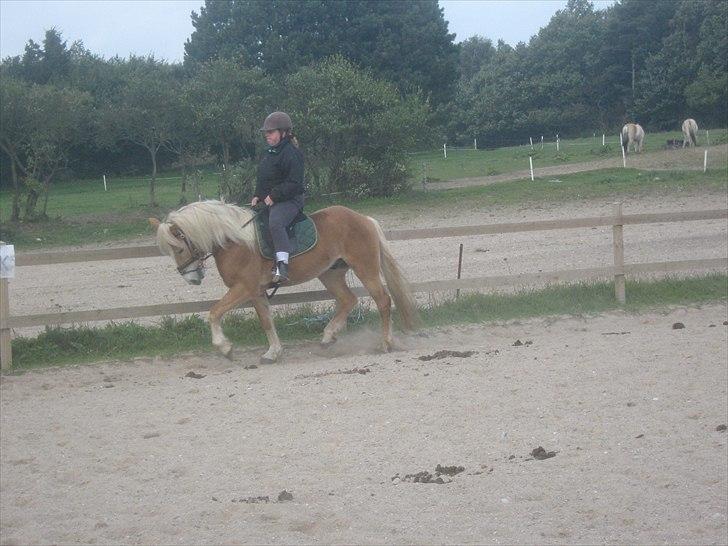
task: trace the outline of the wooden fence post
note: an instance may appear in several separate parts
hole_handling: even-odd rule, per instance
[[[0,370],[9,370],[12,366],[11,330],[8,326],[9,316],[9,282],[8,278],[0,277]],[[0,240],[0,248],[5,247],[5,243]]]
[[[626,302],[625,286],[624,263],[623,223],[622,214],[622,203],[614,203],[614,210],[613,240],[614,262],[614,270],[615,296],[621,305]]]

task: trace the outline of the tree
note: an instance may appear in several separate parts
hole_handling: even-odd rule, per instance
[[[447,33],[447,24],[436,0],[382,0],[375,2],[364,0],[335,1],[327,0],[273,0],[266,2],[251,0],[207,0],[199,14],[193,12],[192,22],[195,29],[185,45],[185,63],[190,64],[222,58],[243,60],[248,66],[260,68],[266,73],[280,78],[314,62],[338,54],[361,67],[370,69],[378,76],[392,81],[404,92],[420,89],[436,102],[446,102],[457,75],[457,49],[453,42],[454,34]]]
[[[306,155],[308,187],[320,192],[341,191],[355,196],[368,195],[393,195],[407,185],[406,159],[404,154],[423,138],[428,112],[427,106],[417,95],[401,98],[392,84],[374,78],[341,57],[333,57],[310,67],[304,68],[286,80],[287,97],[284,107],[298,125],[295,129]]]
[[[21,187],[17,174],[22,176],[23,185],[27,194],[24,216],[28,220],[46,216],[48,198],[53,178],[69,165],[71,149],[86,137],[91,103],[90,96],[77,90],[60,88],[50,85],[29,85],[2,78],[2,129],[0,133],[0,147],[10,159],[15,193],[12,219],[17,221],[19,216],[18,203]],[[43,196],[43,207],[40,213],[36,212],[38,201]]]
[[[0,148],[9,160],[13,187],[13,197],[10,220],[16,223],[20,217],[20,202],[22,186],[18,174],[26,175],[24,156],[30,134],[30,112],[28,107],[29,85],[4,75],[0,80]]]
[[[635,110],[654,127],[664,128],[675,127],[686,117],[701,117],[716,122],[726,123],[728,103],[728,39],[724,31],[728,26],[728,3],[715,1],[697,2],[686,0],[680,3],[670,24],[671,32],[662,41],[660,49],[650,56],[646,63],[644,83],[639,86]]]
[[[145,58],[131,57],[128,63],[128,70],[124,70],[124,79],[122,87],[114,101],[106,105],[100,116],[99,123],[100,137],[108,143],[119,141],[127,141],[142,147],[148,152],[152,165],[152,174],[149,188],[150,206],[157,207],[155,189],[158,166],[158,155],[160,148],[173,139],[175,127],[174,117],[177,103],[180,99],[180,83],[170,66],[151,57]]]
[[[192,117],[194,130],[209,142],[220,146],[222,163],[229,166],[231,162],[231,149],[234,142],[241,142],[246,147],[248,156],[253,155],[260,125],[267,112],[273,109],[278,101],[274,84],[258,69],[245,68],[235,61],[226,59],[219,59],[197,65],[193,75],[184,87],[183,98]]]

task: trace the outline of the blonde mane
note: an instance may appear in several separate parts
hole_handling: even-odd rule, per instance
[[[240,244],[252,248],[255,242],[255,232],[252,223],[245,225],[253,216],[253,212],[249,209],[215,200],[206,200],[192,203],[170,213],[157,230],[157,243],[162,252],[170,255],[174,254],[174,249],[183,247],[182,243],[172,235],[171,230],[172,225],[176,225],[183,233],[193,246],[206,253],[212,252],[215,247],[225,247],[230,242]]]

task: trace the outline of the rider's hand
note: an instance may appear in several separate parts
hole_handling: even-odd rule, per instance
[[[266,205],[271,206],[272,206],[274,202],[273,201],[269,194],[268,196],[265,197],[264,202]]]
[[[251,201],[251,206],[254,207],[258,204],[259,200],[259,197],[255,196],[254,196]]]

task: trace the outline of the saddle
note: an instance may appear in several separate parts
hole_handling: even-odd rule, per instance
[[[291,242],[293,250],[290,255],[291,258],[304,253],[311,249],[318,242],[318,236],[316,227],[313,221],[305,214],[300,210],[298,214],[287,228],[287,233]],[[268,208],[262,210],[257,214],[253,223],[255,227],[256,237],[260,254],[264,258],[270,260],[274,260],[275,252],[269,227],[269,221]]]

